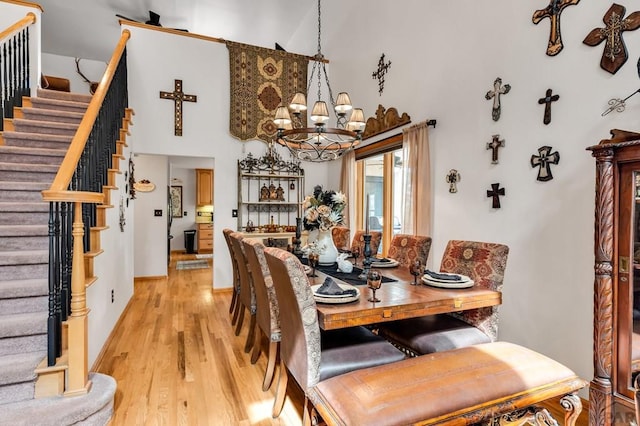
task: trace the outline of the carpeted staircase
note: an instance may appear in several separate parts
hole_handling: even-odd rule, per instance
[[[92,96],[38,89],[38,96],[26,101],[21,109],[16,110],[14,119],[6,122],[0,143],[0,424],[70,425],[75,424],[105,424],[111,416],[116,382],[108,376],[92,375],[93,387],[87,395],[78,397],[54,397],[34,399],[36,386],[36,369],[46,357],[47,342],[46,337],[48,309],[48,218],[49,204],[42,200],[41,191],[48,188],[53,180]]]

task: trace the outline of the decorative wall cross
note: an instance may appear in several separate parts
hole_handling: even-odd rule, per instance
[[[624,18],[626,11],[625,7],[614,3],[604,15],[603,20],[605,24],[605,28],[597,28],[591,31],[582,42],[588,45],[593,46],[599,45],[602,41],[606,41],[604,50],[600,64],[601,68],[613,74],[627,61],[628,57],[626,46],[621,34],[625,31],[635,30],[640,27],[640,12],[634,12],[625,19]]]
[[[501,108],[500,95],[509,93],[511,86],[508,84],[502,85],[502,80],[499,76],[494,82],[494,89],[486,93],[485,98],[489,100],[493,99],[492,117],[494,121],[498,121],[500,117],[501,113]]]
[[[543,123],[547,126],[551,121],[551,103],[559,100],[559,95],[552,95],[552,89],[547,89],[545,97],[538,100],[538,104],[545,104],[545,107]]]
[[[551,23],[549,40],[546,54],[550,56],[555,56],[563,49],[563,45],[561,37],[561,32],[560,19],[562,11],[568,6],[578,4],[580,0],[551,0],[549,5],[544,9],[535,11],[532,18],[533,23],[538,24],[543,18],[549,18]]]
[[[451,193],[455,193],[457,192],[457,188],[456,184],[461,180],[461,176],[459,172],[455,169],[451,169],[448,173],[446,177],[446,182],[449,183],[449,192]]]
[[[530,161],[532,167],[539,167],[537,179],[539,181],[548,181],[553,179],[550,167],[551,164],[559,164],[560,156],[558,151],[551,153],[552,148],[549,146],[543,146],[538,149],[539,155],[532,155]]]
[[[388,61],[385,65],[384,59],[386,54],[382,54],[379,60],[378,65],[378,69],[372,73],[372,78],[378,80],[379,88],[379,95],[381,96],[384,89],[385,77],[386,74],[391,65],[391,61]]]
[[[175,87],[173,92],[168,92],[160,91],[160,99],[170,99],[174,101],[174,132],[175,136],[182,136],[182,105],[183,101],[188,102],[197,102],[197,96],[185,94],[182,90],[182,80],[175,79]]]
[[[492,190],[487,190],[487,197],[491,197],[493,198],[492,203],[492,208],[497,209],[501,208],[499,196],[504,196],[505,194],[505,189],[503,188],[499,188],[501,184],[497,183],[493,183],[492,185],[491,183]]]
[[[486,144],[486,149],[488,150],[492,150],[492,164],[497,164],[499,163],[498,158],[498,152],[499,148],[504,147],[505,147],[505,141],[498,138],[501,137],[497,134],[492,136],[492,141]]]

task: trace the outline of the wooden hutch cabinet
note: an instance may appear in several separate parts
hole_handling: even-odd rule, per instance
[[[196,169],[196,205],[199,206],[209,205],[213,205],[213,169]]]
[[[594,321],[594,377],[590,384],[590,425],[631,424],[625,420],[633,419],[634,379],[640,372],[640,275],[640,134],[619,130],[611,130],[612,138],[603,140],[597,145],[588,148],[596,160],[595,242]]]

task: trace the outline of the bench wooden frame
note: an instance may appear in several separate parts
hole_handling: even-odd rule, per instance
[[[545,356],[520,346],[504,342],[495,342],[407,359],[392,364],[360,370],[322,381],[306,392],[317,412],[328,425],[405,425],[409,424],[430,425],[468,425],[489,421],[491,425],[527,424],[558,425],[548,411],[534,405],[551,398],[561,397],[561,405],[565,412],[565,425],[574,426],[583,406],[576,393],[588,383],[566,367]]]

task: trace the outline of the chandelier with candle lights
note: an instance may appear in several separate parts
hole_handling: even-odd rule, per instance
[[[307,109],[305,93],[297,92],[288,107],[282,105],[277,108],[274,121],[277,128],[276,140],[278,144],[287,147],[294,157],[303,161],[320,162],[336,160],[360,143],[362,132],[365,126],[363,109],[353,108],[349,95],[345,92],[340,92],[335,100],[331,88],[326,70],[324,57],[321,51],[321,17],[320,0],[318,0],[318,28],[317,53],[314,57],[313,68],[308,82],[307,93],[309,93],[315,76],[317,81],[317,99],[310,114],[310,118],[315,127],[307,127],[303,115]],[[333,107],[336,117],[336,127],[328,127],[329,115],[327,104],[321,98],[322,73],[328,90],[329,101]]]

